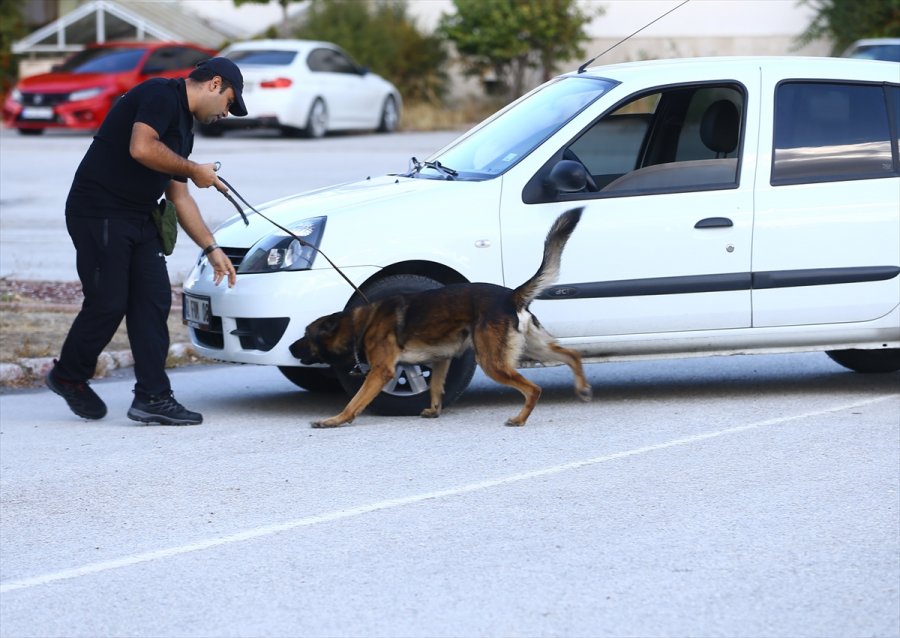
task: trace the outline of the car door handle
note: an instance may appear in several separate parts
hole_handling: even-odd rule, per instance
[[[731,227],[734,225],[731,219],[724,217],[711,217],[702,219],[695,224],[694,228],[698,229],[715,228]]]

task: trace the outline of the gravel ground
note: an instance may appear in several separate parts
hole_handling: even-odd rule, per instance
[[[79,282],[34,281],[0,278],[0,387],[15,388],[39,385],[59,350],[82,301],[82,290]],[[190,346],[186,327],[181,323],[181,286],[172,288],[173,308],[169,318],[169,328],[172,346],[168,363],[170,367],[202,362]],[[98,369],[97,377],[107,376],[114,370],[132,366],[130,347],[123,322],[101,359]]]

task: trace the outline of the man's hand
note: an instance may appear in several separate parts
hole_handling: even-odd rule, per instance
[[[222,183],[219,179],[215,171],[215,163],[210,163],[206,164],[194,164],[194,170],[190,176],[190,178],[198,188],[207,188],[214,185],[219,191],[227,192],[227,188]]]
[[[213,266],[214,272],[214,282],[217,286],[227,276],[229,289],[236,284],[236,271],[232,263],[229,258],[220,248],[216,248],[207,256],[209,263]]]

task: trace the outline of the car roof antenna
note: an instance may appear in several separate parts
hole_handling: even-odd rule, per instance
[[[590,64],[616,47],[628,40],[641,31],[678,9],[688,3],[691,0],[684,0],[680,4],[659,16],[636,31],[627,36],[604,51],[600,54],[582,64],[578,69],[579,74],[584,73]]]

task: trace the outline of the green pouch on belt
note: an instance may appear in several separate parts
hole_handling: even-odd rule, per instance
[[[165,199],[162,199],[152,213],[152,218],[158,230],[165,255],[171,255],[174,249],[177,237],[178,227],[176,210],[173,204]]]

